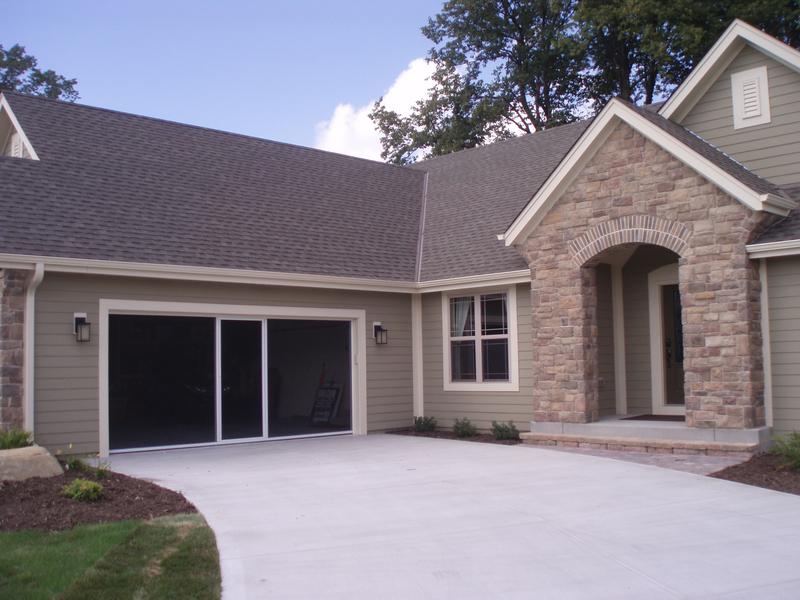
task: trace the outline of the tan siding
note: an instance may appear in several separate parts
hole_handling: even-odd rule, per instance
[[[476,392],[444,391],[443,379],[442,297],[440,293],[424,294],[422,300],[424,399],[424,415],[435,417],[441,426],[451,427],[455,418],[468,417],[479,429],[490,429],[492,420],[505,421],[513,420],[521,431],[528,431],[533,417],[532,390],[532,354],[530,284],[519,284],[517,288],[517,315],[520,388],[518,392]]]
[[[793,431],[800,431],[800,258],[796,257],[769,259],[767,267],[768,281],[770,341],[772,373],[772,386],[774,429],[776,433],[783,434]]]
[[[600,412],[602,416],[616,414],[614,359],[613,328],[612,292],[611,283],[611,268],[607,265],[598,265],[597,270],[597,294],[598,352],[599,394]]]
[[[91,323],[98,324],[99,298],[230,304],[270,305],[362,309],[366,310],[367,328],[375,320],[382,321],[389,331],[389,344],[383,347],[367,342],[367,407],[368,429],[372,431],[409,425],[412,413],[412,400],[410,299],[408,295],[294,288],[238,285],[59,274],[47,274],[37,292],[36,309],[36,329],[35,428],[37,441],[53,450],[60,449],[66,452],[70,443],[74,452],[93,452],[98,450],[98,344],[96,324],[92,341],[87,344],[76,344],[71,333],[73,312],[87,312]]]
[[[800,75],[747,45],[682,121],[683,125],[718,147],[761,176],[779,185],[791,185],[800,184]],[[733,115],[730,77],[732,73],[766,64],[768,70],[771,123],[739,129],[733,129]]]
[[[648,280],[649,272],[676,260],[676,257],[664,249],[653,246],[643,246],[636,251],[623,269],[623,295],[625,335],[627,394],[627,409],[629,413],[652,413],[650,347]]]

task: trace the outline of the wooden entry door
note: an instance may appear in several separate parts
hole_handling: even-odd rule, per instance
[[[662,315],[664,364],[665,404],[673,406],[681,406],[685,405],[683,360],[684,354],[680,295],[678,285],[665,285],[661,287],[662,299]]]

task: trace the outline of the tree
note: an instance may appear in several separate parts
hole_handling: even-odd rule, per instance
[[[377,103],[371,116],[381,132],[384,158],[397,163],[479,145],[498,137],[560,125],[598,110],[612,97],[618,96],[646,105],[667,96],[688,74],[734,18],[740,18],[795,47],[800,46],[800,0],[591,0],[449,0],[422,30],[434,45],[428,54],[440,73],[428,97],[416,105],[409,117],[401,117]]]
[[[576,0],[449,0],[421,31],[434,43],[428,57],[437,65],[434,85],[428,98],[418,103],[407,118],[386,109],[380,100],[370,115],[382,133],[383,159],[401,163],[412,161],[417,157],[443,154],[521,132],[529,132],[576,120],[582,105],[580,74],[585,66],[581,50],[575,39],[577,31],[572,18]]]
[[[0,91],[4,90],[17,91],[25,93],[73,102],[79,97],[75,87],[77,79],[68,79],[52,70],[41,71],[37,66],[37,60],[34,56],[27,54],[24,46],[16,44],[7,49],[0,45]]]

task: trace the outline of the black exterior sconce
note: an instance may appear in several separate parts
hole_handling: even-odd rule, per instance
[[[74,333],[76,341],[80,343],[90,342],[91,338],[91,324],[88,320],[86,313],[74,313]]]
[[[376,345],[384,345],[388,344],[388,330],[384,328],[381,322],[373,322],[373,334],[375,341]]]

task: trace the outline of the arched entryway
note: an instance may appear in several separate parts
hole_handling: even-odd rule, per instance
[[[679,257],[675,252],[657,245],[632,243],[613,246],[595,255],[580,268],[594,272],[586,278],[594,282],[596,342],[587,350],[597,355],[591,362],[597,364],[597,400],[599,417],[615,415],[628,416],[682,417],[685,413],[684,338],[684,323],[679,282]]]

